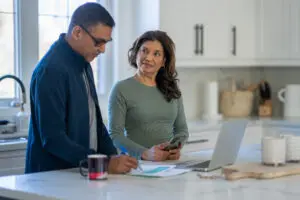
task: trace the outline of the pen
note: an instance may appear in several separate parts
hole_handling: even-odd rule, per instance
[[[202,143],[208,142],[208,139],[199,139],[201,140],[187,141],[186,144]]]
[[[142,167],[141,167],[138,159],[137,158],[138,165],[137,166],[140,171],[143,171]],[[130,156],[127,152],[121,152],[122,155],[125,155]]]

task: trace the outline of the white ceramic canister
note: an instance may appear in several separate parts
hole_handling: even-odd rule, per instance
[[[300,136],[290,135],[282,135],[286,140],[286,161],[290,162],[293,161],[300,161]]]
[[[280,164],[285,164],[286,162],[286,139],[283,137],[269,137],[267,136],[262,138],[262,162],[263,164],[272,165],[276,166]]]

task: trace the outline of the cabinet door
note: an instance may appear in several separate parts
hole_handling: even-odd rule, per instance
[[[255,34],[256,30],[255,17],[256,12],[255,8],[257,0],[229,0],[229,13],[230,21],[229,25],[230,31],[230,55],[239,59],[250,59],[254,60],[255,56],[256,48],[256,41]]]
[[[194,9],[194,13],[200,13],[202,14],[198,17],[200,22],[203,21],[204,27],[204,55],[203,53],[205,59],[223,60],[228,58],[230,54],[230,34],[229,19],[228,0],[202,0],[201,8]]]
[[[160,29],[166,31],[173,39],[176,45],[176,55],[177,63],[188,66],[191,65],[200,65],[204,63],[201,61],[209,60],[222,59],[227,58],[229,54],[228,39],[228,7],[227,0],[188,0],[184,1],[178,0],[164,0],[160,2]]]
[[[199,56],[201,56],[196,49],[200,44],[196,44],[196,36],[200,41],[200,36],[196,34],[195,26],[202,23],[199,16],[201,12],[194,12],[195,9],[190,9],[194,7],[197,8],[201,8],[201,0],[198,1],[194,0],[187,0],[183,3],[182,0],[164,0],[160,2],[160,29],[167,32],[173,40],[176,46],[176,60],[179,61],[188,62],[192,59],[194,59]]]
[[[289,49],[288,36],[289,32],[288,27],[289,29],[288,5],[288,1],[284,0],[260,0],[258,4],[257,3],[258,8],[257,19],[257,45],[258,45],[256,58],[265,59],[275,59],[273,60],[287,59],[289,56]]]
[[[289,0],[290,4],[290,30],[290,34],[291,34],[289,38],[290,38],[289,44],[291,45],[290,52],[290,57],[293,59],[300,59],[300,1],[298,0]]]

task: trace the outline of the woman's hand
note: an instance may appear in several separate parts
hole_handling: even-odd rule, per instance
[[[178,149],[174,149],[169,151],[169,155],[167,159],[170,160],[178,160],[180,157],[180,150],[181,150],[179,147]]]
[[[162,144],[156,145],[147,150],[143,152],[142,157],[143,160],[158,161],[162,161],[167,160],[170,154],[168,151],[165,151],[163,150],[167,144],[168,143],[164,143]]]
[[[168,160],[178,160],[180,157],[180,152],[182,148],[182,147],[181,143],[177,149],[173,149],[169,151],[170,155],[169,153]]]

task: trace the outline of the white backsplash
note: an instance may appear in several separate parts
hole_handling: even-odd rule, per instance
[[[265,68],[263,74],[266,80],[270,83],[272,91],[272,100],[273,106],[274,116],[278,116],[281,117],[283,112],[284,105],[279,101],[277,97],[277,93],[280,89],[285,87],[285,85],[290,84],[300,84],[300,68],[292,67],[273,67],[271,68]]]
[[[186,116],[188,120],[196,120],[201,118],[203,110],[204,104],[204,84],[209,81],[219,80],[221,84],[220,85],[220,89],[227,87],[224,80],[228,77],[232,77],[239,81],[243,80],[246,85],[253,83],[258,83],[261,79],[265,79],[270,83],[272,91],[273,109],[273,117],[282,117],[283,104],[278,101],[277,96],[277,92],[283,87],[287,84],[296,83],[300,84],[300,68],[273,67],[263,68],[253,67],[245,68],[247,67],[235,68],[222,68],[222,69],[213,67],[215,68],[199,68],[197,69],[193,68],[177,69],[178,73],[179,82],[180,88],[182,92]],[[103,114],[103,118],[107,120],[107,97],[103,98],[100,98],[101,109]]]
[[[177,69],[178,73],[179,83],[183,96],[185,110],[186,116],[188,120],[196,120],[201,118],[204,104],[204,99],[203,95],[204,91],[204,84],[209,81],[222,80],[224,81],[226,77],[233,77],[237,80],[243,80],[246,85],[253,83],[258,83],[260,79],[264,78],[266,80],[270,83],[272,91],[273,108],[275,117],[282,116],[283,105],[277,98],[277,92],[287,84],[300,84],[300,68],[273,67],[263,68],[247,68],[243,67],[241,68],[222,68],[221,70],[218,68],[201,68],[197,69],[193,68],[187,69]],[[104,120],[107,120],[107,96],[99,97],[102,115]],[[12,111],[11,109],[9,110],[0,110],[0,120],[8,117],[10,113],[16,113],[17,110]],[[224,82],[220,82],[223,84],[220,84],[223,88],[227,86]],[[25,109],[29,111],[29,108]]]
[[[204,83],[208,81],[215,80],[222,80],[226,77],[232,76],[238,80],[244,80],[245,84],[256,83],[263,79],[269,82],[272,90],[273,113],[273,117],[282,117],[283,113],[283,104],[278,100],[277,96],[277,92],[288,84],[300,84],[300,68],[292,67],[269,67],[265,68],[261,67],[262,68],[223,68],[221,73],[220,69],[215,68],[199,69],[179,69],[180,87],[182,91],[184,100],[184,104],[187,117],[190,120],[198,119],[202,117],[203,103],[203,97]],[[220,87],[226,87],[226,84],[220,84]]]
[[[225,81],[227,77],[234,77],[237,81],[242,80],[244,81],[246,85],[253,83],[260,69],[256,68],[208,68],[194,69],[190,69],[178,69],[178,77],[180,80],[179,84],[182,92],[186,116],[188,120],[193,120],[200,119],[202,115],[204,103],[204,96],[203,98],[204,90],[204,84],[209,81],[216,81],[216,80],[220,81],[220,89],[224,88],[228,86]]]

